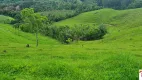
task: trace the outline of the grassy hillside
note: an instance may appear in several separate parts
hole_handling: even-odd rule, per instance
[[[68,19],[55,23],[55,25],[67,25],[72,26],[76,24],[76,25],[79,24],[89,24],[98,25],[103,23],[104,24],[108,24],[116,27],[127,26],[133,27],[142,25],[141,21],[142,19],[142,8],[138,8],[138,9],[120,10],[107,9],[103,9],[95,11],[94,11],[83,13],[75,17]]]
[[[140,39],[141,41],[142,39],[141,35],[142,27],[142,15],[141,17],[142,13],[142,8],[137,8],[139,9],[120,10],[107,9],[103,9],[95,11],[88,12],[84,13],[72,18],[68,19],[55,23],[54,24],[54,25],[61,26],[67,25],[71,26],[83,24],[84,26],[84,24],[87,25],[85,24],[91,25],[95,27],[97,27],[101,24],[105,24],[106,25],[108,30],[108,34],[105,36],[103,40],[99,40],[99,41],[110,42],[118,43],[116,42],[125,43],[131,44],[131,42],[137,43],[141,45]],[[94,43],[99,42],[97,41],[91,41]]]
[[[13,18],[2,15],[0,15],[0,23],[9,23],[12,19],[13,21]]]
[[[5,24],[0,24],[0,31],[1,29],[0,34],[0,38],[1,36],[0,41],[2,43],[13,43],[28,44],[35,44],[36,43],[36,39],[34,34],[25,33],[20,31],[21,30],[14,29],[11,25]],[[48,44],[46,45],[50,44],[54,45],[52,44],[56,44],[60,43],[55,40],[53,40],[47,37],[39,36],[40,40],[40,44]]]
[[[138,70],[142,68],[142,44],[141,42],[142,38],[141,33],[142,35],[142,27],[140,22],[142,18],[141,13],[142,9],[138,9],[119,11],[114,10],[110,9],[103,9],[101,10],[84,13],[76,17],[62,21],[58,23],[55,23],[55,25],[69,25],[73,26],[75,24],[89,24],[97,26],[102,23],[106,24],[109,32],[102,40],[92,41],[81,41],[68,45],[64,45],[48,37],[40,36],[40,42],[39,47],[35,48],[35,36],[32,34],[26,33],[13,29],[10,25],[4,24],[0,24],[0,76],[0,80],[138,80]],[[29,43],[31,46],[29,49],[24,46]]]

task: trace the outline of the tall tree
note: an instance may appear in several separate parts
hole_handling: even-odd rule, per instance
[[[39,37],[38,39],[38,34],[39,30],[43,27],[47,20],[48,20],[47,17],[43,16],[39,15],[41,14],[35,13],[33,8],[26,8],[22,10],[21,13],[21,18],[23,22],[21,25],[21,27],[22,27],[29,32],[33,32],[36,33],[36,47],[38,47]]]

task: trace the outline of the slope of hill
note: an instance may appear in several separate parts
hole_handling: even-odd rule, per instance
[[[13,18],[2,15],[0,15],[0,23],[9,23],[12,19],[13,21]]]
[[[106,9],[105,9],[94,11],[83,13],[75,17],[58,22],[53,25],[62,26],[67,25],[71,26],[83,24],[87,25],[85,24],[91,25],[95,27],[99,26],[100,24],[104,24],[106,25],[108,29],[108,33],[103,40],[106,41],[113,41],[117,42],[119,40],[120,40],[119,42],[128,42],[132,40],[133,41],[132,39],[136,40],[140,40],[139,41],[135,41],[135,42],[139,42],[141,40],[142,40],[141,34],[142,18],[142,8],[138,8],[138,9],[120,10]]]
[[[33,34],[28,34],[30,33],[21,32],[20,30],[14,29],[11,25],[5,24],[1,24],[0,22],[0,42],[3,43],[13,43],[28,44],[35,44],[36,40],[35,35]],[[39,36],[40,40],[40,44],[47,44],[47,45],[51,44],[52,45],[60,43],[59,42],[55,40],[51,39],[47,37]]]
[[[142,27],[140,22],[142,16],[137,14],[141,14],[142,9],[138,9],[119,11],[114,10],[110,9],[101,9],[103,10],[94,11],[85,13],[73,18],[65,20],[55,24],[56,25],[69,25],[73,26],[75,24],[88,24],[97,26],[102,23],[106,24],[109,32],[102,40],[92,41],[81,41],[74,43],[70,45],[65,45],[61,44],[57,41],[47,37],[40,36],[40,42],[39,47],[35,47],[35,36],[32,34],[22,32],[14,29],[11,25],[5,24],[0,23],[0,80],[57,80],[95,80],[93,79],[100,80],[138,80],[138,70],[142,68],[142,44],[141,42],[142,38],[141,33],[142,35]],[[31,47],[27,48],[26,49],[25,45],[30,43]]]
[[[142,15],[141,11],[142,13],[142,8],[138,8],[138,9],[120,10],[107,9],[103,9],[95,11],[94,11],[83,13],[75,17],[71,18],[55,23],[55,25],[67,25],[72,26],[76,24],[91,24],[100,25],[101,23],[106,24],[112,25],[113,26],[117,26],[119,27],[123,25],[123,26],[127,26],[127,25],[131,27],[133,27],[137,26],[142,25],[141,20],[142,20],[142,16],[140,15]]]

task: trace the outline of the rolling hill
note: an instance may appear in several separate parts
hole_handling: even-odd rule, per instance
[[[104,9],[93,11],[83,13],[75,17],[71,18],[55,23],[55,25],[59,25],[57,26],[62,25],[60,26],[64,25],[68,25],[71,26],[79,24],[92,24],[99,25],[103,23],[103,24],[107,24],[118,27],[121,27],[122,25],[125,26],[133,27],[142,25],[141,21],[142,17],[141,14],[142,16],[142,8],[138,8],[136,9],[120,10],[108,9]]]
[[[48,37],[40,35],[40,42],[39,47],[35,47],[35,35],[16,30],[10,25],[6,24],[0,23],[0,77],[1,80],[7,79],[6,80],[44,80],[60,80],[58,79],[65,80],[106,80],[138,80],[138,70],[142,68],[142,44],[141,42],[142,38],[141,33],[142,35],[142,18],[141,13],[142,15],[142,9],[141,8],[137,9],[123,10],[103,9],[84,13],[77,16],[54,24],[58,26],[63,25],[67,25],[72,26],[75,24],[85,24],[92,25],[95,27],[103,23],[103,24],[107,25],[108,33],[103,39],[94,41],[81,41],[73,43],[69,45],[60,44],[59,42]],[[29,49],[24,46],[29,43],[31,46]]]
[[[132,37],[133,38],[137,40],[139,40],[139,41],[135,41],[135,42],[139,42],[140,40],[142,40],[141,33],[142,24],[141,22],[142,18],[141,14],[142,16],[142,8],[138,8],[138,9],[121,10],[107,9],[103,9],[95,11],[94,11],[83,13],[75,17],[68,19],[55,23],[54,24],[54,25],[58,26],[62,26],[69,25],[67,26],[81,25],[79,24],[87,25],[85,24],[90,25],[96,27],[97,27],[102,24],[105,24],[107,26],[108,30],[109,33],[105,36],[103,40],[106,41],[113,41],[117,42],[119,40],[120,40],[119,42],[125,42],[123,43],[131,41]]]
[[[11,25],[5,24],[1,24],[0,22],[0,31],[1,29],[0,33],[1,39],[0,37],[0,42],[3,43],[13,43],[28,44],[35,44],[36,38],[35,40],[35,35],[33,34],[28,34],[30,33],[21,32],[20,30],[14,29]],[[55,40],[51,39],[47,37],[40,36],[40,40],[41,38],[40,43],[41,44],[49,44],[47,45],[52,44],[53,45],[54,44],[58,44],[59,42]]]

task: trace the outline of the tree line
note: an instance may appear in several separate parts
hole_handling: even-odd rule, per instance
[[[93,10],[98,9],[97,5],[94,3],[90,4],[87,2],[82,1],[78,0],[0,0],[0,13],[3,14],[8,15],[12,17],[15,17],[16,15],[16,11],[17,13],[21,10],[25,8],[34,8],[35,12],[53,11],[58,10],[58,11],[61,10],[72,10],[76,13],[71,14],[74,16],[82,12]],[[66,15],[67,18],[71,16]],[[48,14],[47,16],[49,16]],[[68,13],[69,15],[69,12]]]
[[[83,12],[94,10],[97,10],[103,8],[108,8],[121,9],[138,8],[142,7],[142,0],[0,0],[0,14],[7,15],[16,18],[18,18],[19,15],[21,10],[23,10],[25,8],[34,8],[35,12],[40,12],[45,13],[43,12],[48,12],[48,14],[43,14],[48,17],[49,17],[49,20],[55,22],[68,18],[75,16]],[[57,14],[57,13],[61,13],[62,15]],[[66,13],[63,12],[66,11]],[[72,12],[72,13],[70,12],[71,10]]]

